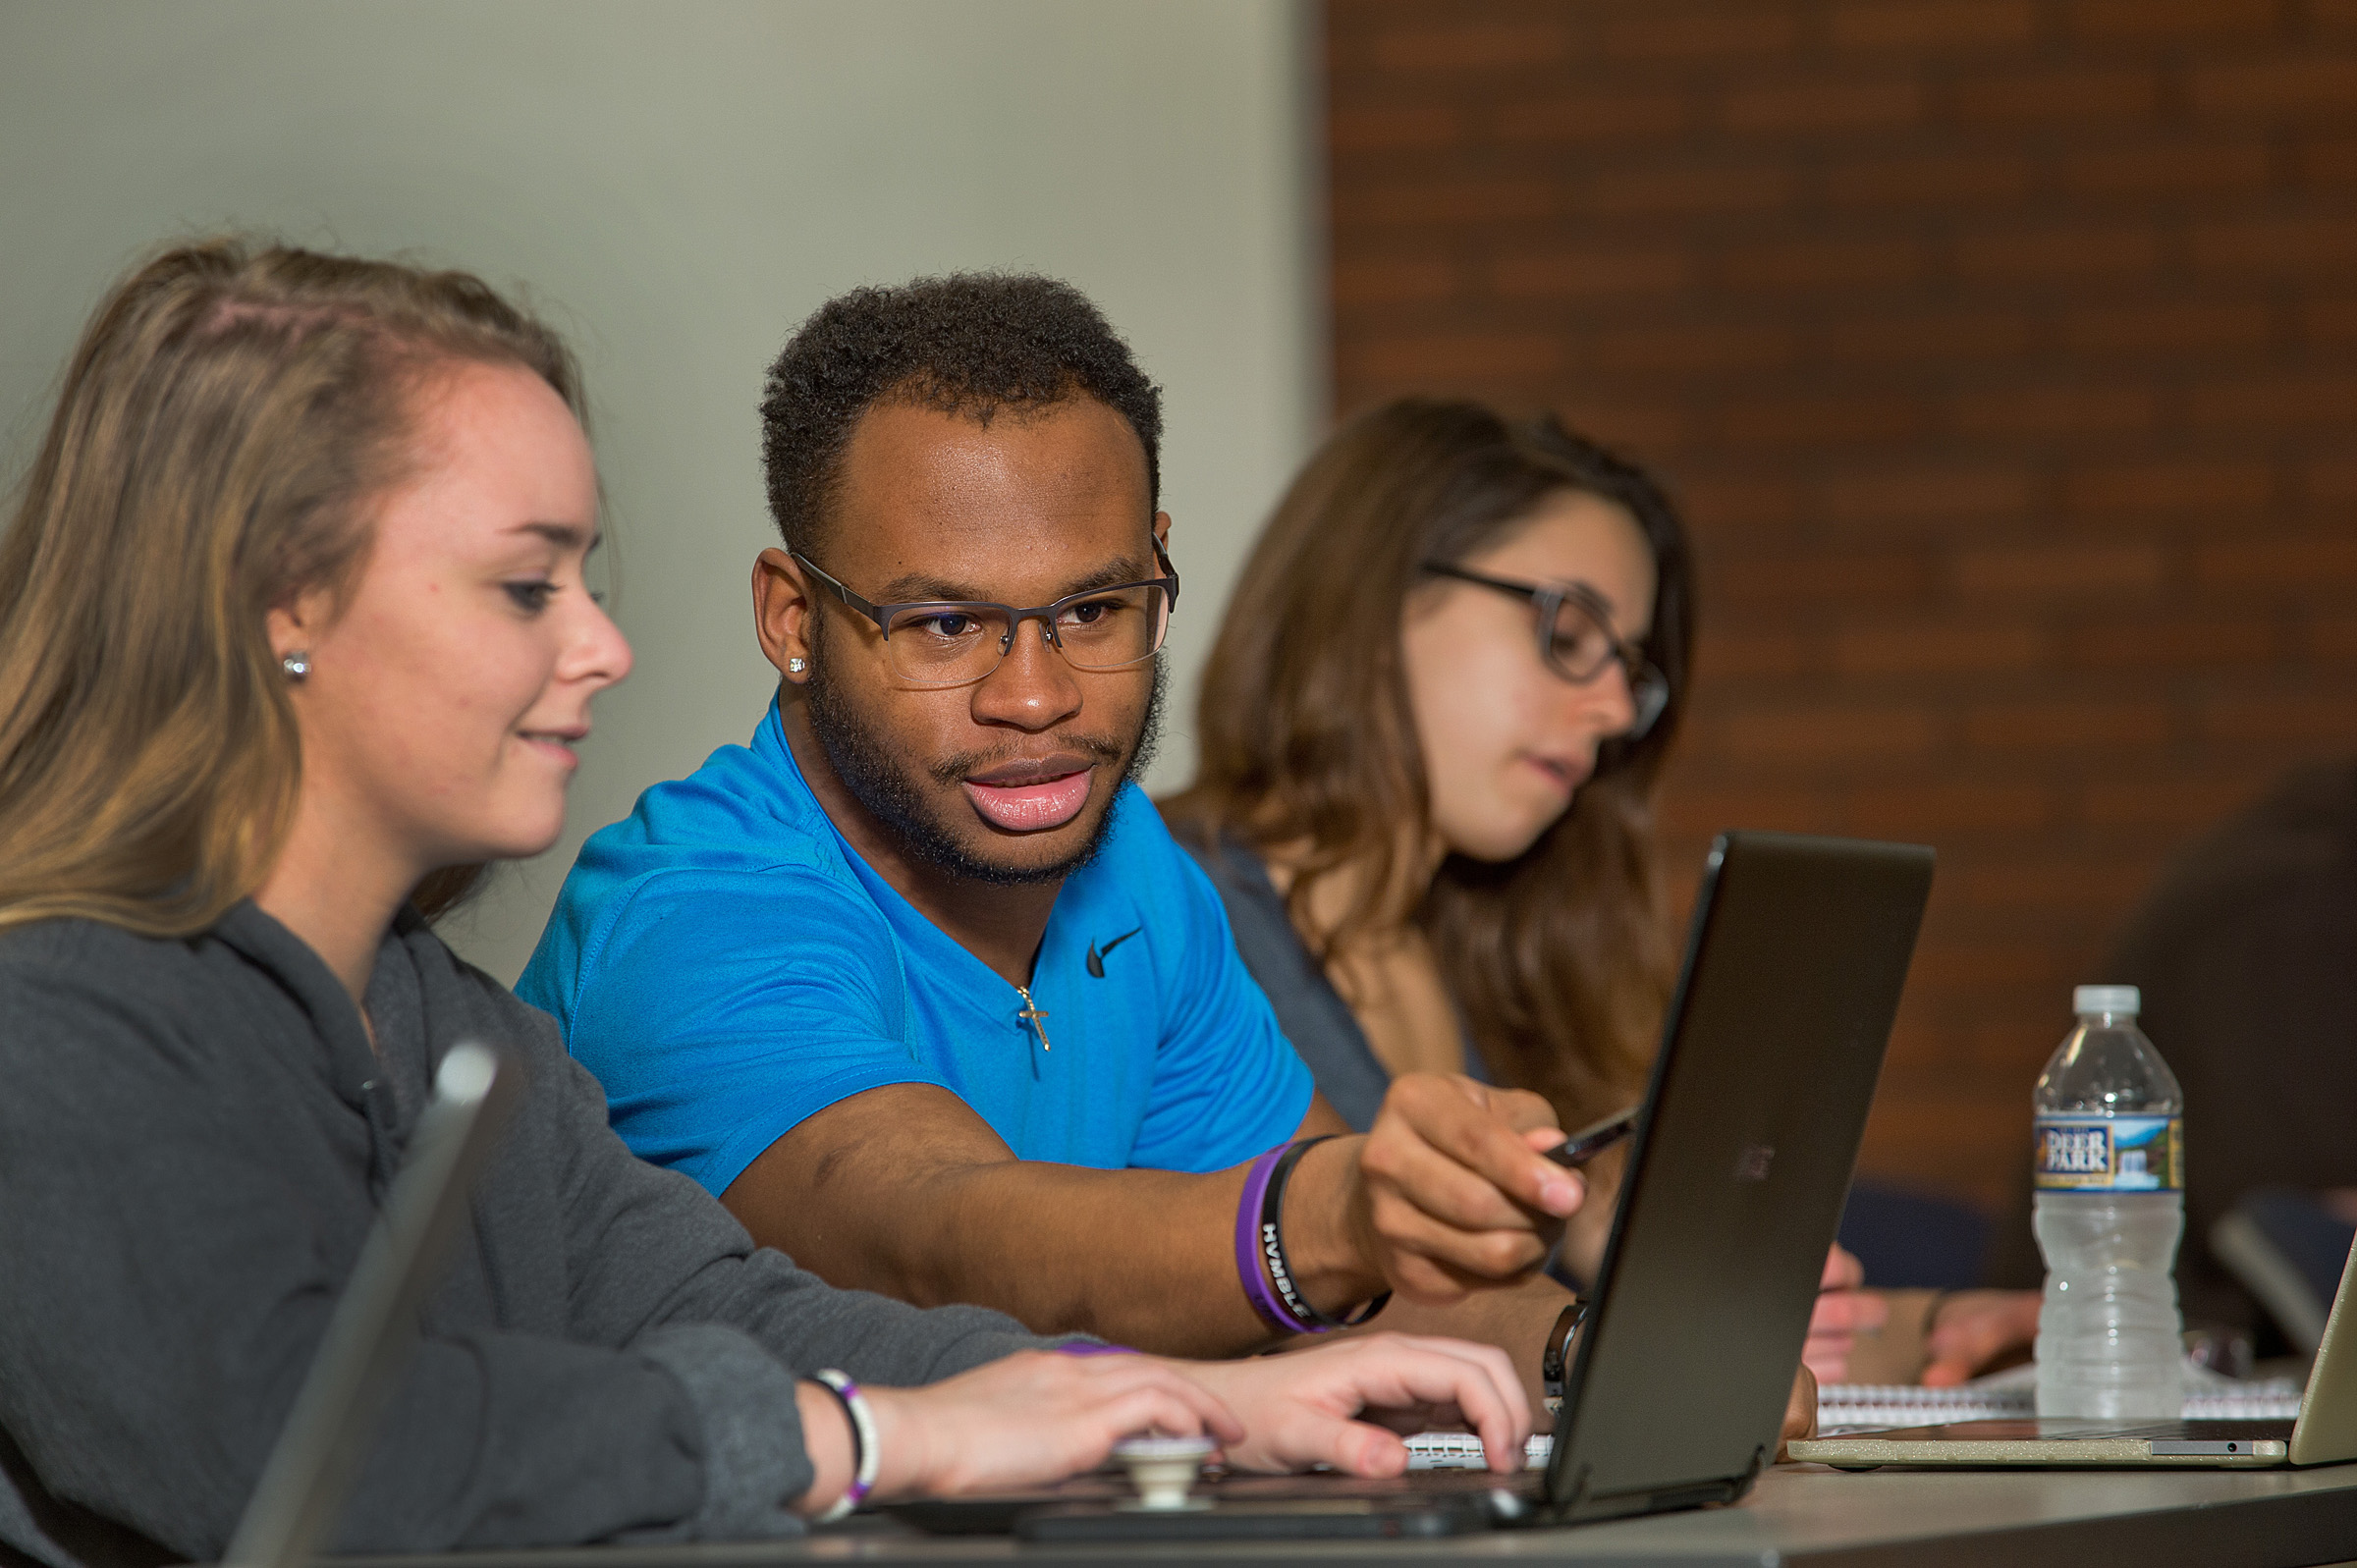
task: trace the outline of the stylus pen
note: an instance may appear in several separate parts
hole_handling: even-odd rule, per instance
[[[1563,1143],[1545,1153],[1547,1158],[1566,1167],[1577,1168],[1633,1132],[1640,1108],[1632,1107],[1574,1133]]]

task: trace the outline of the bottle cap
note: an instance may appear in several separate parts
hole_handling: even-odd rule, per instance
[[[2080,985],[2073,990],[2073,1011],[2079,1014],[2102,1013],[2134,1015],[2141,1011],[2140,988],[2132,986],[2107,985]]]

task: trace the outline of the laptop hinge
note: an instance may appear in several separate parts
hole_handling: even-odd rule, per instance
[[[1591,1497],[1588,1491],[1589,1466],[1582,1463],[1563,1501],[1549,1510],[1557,1517],[1607,1517],[1733,1503],[1748,1492],[1767,1464],[1768,1448],[1757,1445],[1746,1469],[1737,1476],[1684,1487],[1612,1494],[1610,1500]],[[1583,1514],[1580,1506],[1583,1502],[1591,1505]]]

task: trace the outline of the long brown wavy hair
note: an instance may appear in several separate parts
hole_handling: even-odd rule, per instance
[[[348,590],[369,552],[371,503],[405,478],[414,458],[411,413],[419,388],[457,361],[514,365],[537,373],[580,414],[580,382],[575,360],[556,335],[471,276],[221,239],[170,248],[128,275],[102,300],[70,360],[58,404],[0,546],[0,928],[74,915],[166,937],[202,931],[262,883],[288,833],[301,780],[300,739],[281,666],[266,637],[266,613],[312,589]],[[429,876],[412,898],[430,916],[463,896],[479,867]]]
[[[1642,739],[1608,742],[1570,808],[1516,859],[1493,865],[1451,854],[1413,914],[1494,1079],[1544,1094],[1568,1126],[1620,1108],[1640,1093],[1675,969],[1651,820],[1655,783],[1683,712],[1694,629],[1692,567],[1683,529],[1669,500],[1646,473],[1548,417],[1517,424],[1475,403],[1407,398],[1371,410],[1330,438],[1288,489],[1246,564],[1217,637],[1197,701],[1197,779],[1163,808],[1181,832],[1284,850],[1295,873],[1286,900],[1295,929],[1324,962],[1375,928],[1428,813],[1427,784],[1402,671],[1400,627],[1423,562],[1460,562],[1507,535],[1552,495],[1577,491],[1620,506],[1635,519],[1651,550],[1659,580],[1645,652],[1669,679],[1669,705]],[[1347,868],[1355,894],[1338,923],[1324,928],[1311,916],[1313,889]]]

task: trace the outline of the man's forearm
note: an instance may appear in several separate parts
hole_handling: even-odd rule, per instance
[[[1233,1257],[1233,1224],[1243,1179],[1239,1171],[1194,1174],[1145,1170],[1109,1171],[1032,1162],[1007,1162],[942,1172],[915,1182],[890,1206],[892,1220],[860,1227],[866,1234],[821,1271],[839,1283],[880,1290],[926,1306],[967,1301],[1008,1312],[1038,1332],[1083,1332],[1164,1355],[1226,1358],[1263,1348],[1274,1336],[1245,1298]]]
[[[1038,1332],[1084,1332],[1173,1356],[1232,1356],[1262,1348],[1279,1336],[1250,1305],[1238,1276],[1234,1236],[1243,1168],[1203,1174],[1138,1169],[1109,1170],[1013,1159],[995,1138],[980,1138],[939,1091],[910,1089],[886,1100],[863,1100],[774,1144],[733,1183],[723,1200],[761,1243],[780,1248],[835,1285],[877,1291],[925,1306],[966,1302],[1005,1311]],[[1285,1237],[1296,1281],[1319,1307],[1340,1313],[1383,1290],[1383,1276],[1351,1219],[1358,1138],[1319,1145],[1300,1162],[1285,1195]],[[1314,1108],[1304,1132],[1326,1130]]]
[[[1003,1310],[1038,1332],[1081,1331],[1171,1355],[1232,1357],[1285,1338],[1256,1312],[1237,1268],[1237,1211],[1248,1173],[1100,1169],[1020,1160],[963,1105],[939,1087],[904,1084],[853,1096],[781,1138],[740,1174],[723,1199],[758,1241],[782,1249],[834,1284],[882,1292],[921,1305],[969,1303]],[[1335,1134],[1302,1153],[1283,1190],[1278,1223],[1291,1285],[1320,1312],[1338,1317],[1402,1281],[1401,1299],[1453,1300],[1519,1288],[1548,1245],[1546,1212],[1561,1215],[1577,1204],[1576,1178],[1537,1160],[1481,1088],[1462,1081],[1403,1080],[1373,1135],[1344,1135],[1331,1109],[1314,1101],[1299,1135]],[[1522,1315],[1493,1307],[1432,1323],[1472,1338],[1487,1313],[1506,1311],[1509,1321],[1479,1336],[1524,1355]],[[1537,1164],[1540,1174],[1482,1175],[1458,1157],[1487,1167]],[[1245,1244],[1256,1249],[1261,1214],[1245,1217]]]
[[[1243,1184],[1242,1169],[1201,1174],[1135,1169],[1112,1170],[1014,1160],[919,1165],[904,1152],[867,1150],[824,1165],[818,1190],[785,1202],[793,1187],[763,1178],[759,1161],[726,1197],[757,1241],[780,1248],[836,1286],[871,1290],[924,1306],[968,1303],[1005,1311],[1038,1333],[1084,1332],[1159,1354],[1225,1358],[1263,1349],[1278,1337],[1246,1299],[1235,1261],[1234,1217]],[[1315,1191],[1288,1198],[1288,1213],[1338,1201]],[[1338,1269],[1321,1263],[1315,1299],[1325,1303]]]
[[[933,1174],[891,1202],[896,1223],[864,1225],[859,1258],[829,1267],[801,1260],[837,1283],[888,1293],[925,1305],[969,1302],[1006,1311],[1039,1332],[1084,1332],[1164,1355],[1216,1358],[1251,1353],[1288,1338],[1304,1345],[1329,1337],[1277,1335],[1247,1303],[1234,1262],[1233,1220],[1243,1182],[1240,1169],[1202,1175],[1131,1169],[1113,1171],[1030,1162],[1009,1162]],[[1497,1345],[1508,1352],[1537,1412],[1543,1412],[1541,1360],[1548,1336],[1572,1294],[1543,1274],[1515,1286],[1475,1292],[1453,1306],[1430,1306],[1396,1298],[1369,1327],[1449,1336]],[[1317,1299],[1337,1312],[1356,1303],[1323,1298],[1335,1285],[1362,1300],[1379,1288],[1338,1262],[1318,1268]],[[1344,1201],[1322,1182],[1287,1201],[1288,1224]],[[1311,1222],[1300,1229],[1328,1232],[1322,1248],[1338,1253],[1347,1245],[1345,1227]]]

